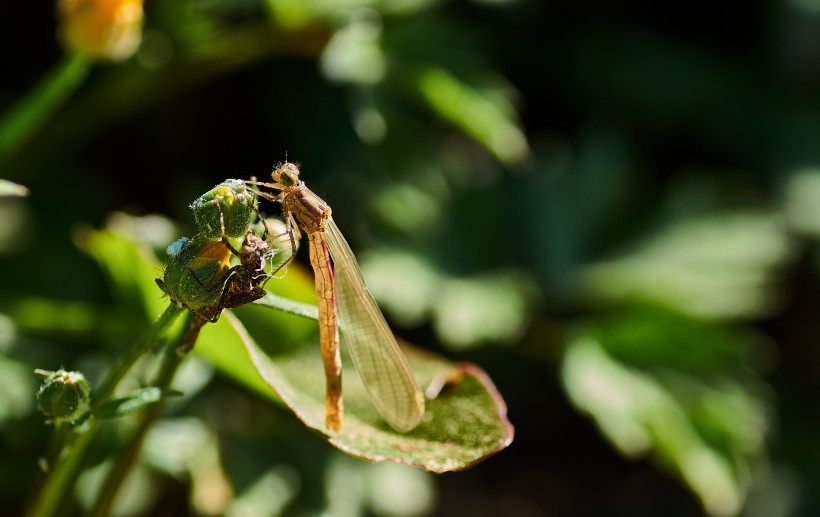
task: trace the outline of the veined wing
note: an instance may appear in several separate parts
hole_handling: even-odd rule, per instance
[[[399,431],[408,431],[419,425],[424,413],[424,398],[395,339],[375,301],[366,286],[353,253],[332,218],[327,221],[324,233],[334,267],[340,338],[350,354],[367,391],[378,411],[392,427]]]

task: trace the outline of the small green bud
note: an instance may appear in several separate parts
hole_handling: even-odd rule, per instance
[[[255,219],[256,213],[256,198],[241,179],[228,179],[216,186],[193,202],[190,207],[193,211],[200,236],[210,240],[218,240],[225,236],[229,238],[243,238]]]
[[[89,411],[91,399],[89,385],[82,373],[59,370],[55,372],[40,370],[34,370],[37,374],[46,378],[38,391],[36,396],[39,410],[51,419],[55,424],[74,423]]]

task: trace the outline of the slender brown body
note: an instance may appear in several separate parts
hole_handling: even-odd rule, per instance
[[[318,313],[319,331],[323,362],[326,376],[326,425],[332,431],[337,432],[341,430],[343,423],[342,379],[342,367],[340,354],[336,302],[334,285],[333,270],[330,265],[330,258],[326,244],[320,232],[316,231],[308,234],[310,259],[315,275],[315,286],[319,308]]]
[[[331,209],[320,197],[308,189],[301,181],[282,190],[281,201],[285,215],[290,219],[295,219],[294,229],[298,232],[300,227],[308,236],[310,261],[315,275],[315,287],[317,296],[319,332],[323,363],[326,379],[326,426],[333,432],[339,432],[343,425],[342,372],[334,277],[330,256],[323,235],[326,223],[330,219]]]
[[[287,162],[276,167],[272,174],[273,183],[264,183],[253,180],[246,183],[277,189],[278,195],[255,191],[259,195],[281,204],[287,221],[292,247],[301,234],[300,229],[308,235],[310,247],[310,259],[315,275],[315,284],[318,302],[320,340],[326,379],[326,427],[334,433],[342,429],[341,363],[339,350],[340,340],[344,340],[363,384],[376,408],[392,427],[401,432],[410,431],[422,422],[425,410],[424,397],[379,308],[366,286],[352,251],[332,219],[330,207],[299,179],[299,169],[295,164]]]

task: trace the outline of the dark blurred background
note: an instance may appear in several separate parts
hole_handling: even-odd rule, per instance
[[[474,361],[488,372],[505,398],[517,434],[512,446],[468,471],[435,477],[398,466],[396,485],[385,485],[393,467],[371,466],[342,456],[291,418],[217,373],[176,419],[215,429],[214,444],[236,496],[230,515],[654,515],[773,516],[820,515],[818,386],[820,176],[820,2],[808,0],[744,2],[588,2],[383,0],[156,0],[146,2],[141,46],[128,60],[87,62],[87,75],[20,145],[0,155],[0,177],[27,186],[29,196],[0,198],[0,419],[0,514],[18,514],[51,432],[33,406],[33,367],[73,369],[96,364],[145,321],[120,310],[98,265],[75,245],[78,228],[106,226],[111,213],[162,214],[179,225],[152,244],[158,249],[194,227],[188,203],[224,178],[264,177],[284,158],[301,163],[303,178],[331,207],[396,335],[453,359]],[[9,110],[65,59],[52,3],[19,1],[0,8],[0,112]],[[117,510],[120,515],[182,515],[209,513],[188,500],[191,480],[147,457],[132,500]],[[268,414],[267,437],[221,423],[235,401]]]

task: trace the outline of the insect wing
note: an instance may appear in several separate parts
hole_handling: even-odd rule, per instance
[[[335,282],[340,334],[340,340],[349,352],[366,389],[378,411],[392,427],[399,431],[408,431],[419,425],[424,413],[424,398],[395,339],[374,299],[366,287],[353,253],[335,223],[329,219],[324,233],[328,249],[334,264]]]

